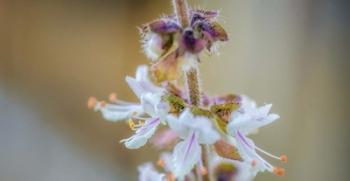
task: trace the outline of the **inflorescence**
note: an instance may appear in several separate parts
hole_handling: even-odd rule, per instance
[[[100,101],[93,97],[89,98],[88,103],[89,108],[102,113],[103,117],[109,121],[126,121],[134,133],[131,137],[119,141],[130,149],[137,149],[149,142],[161,150],[172,150],[172,152],[164,151],[156,162],[157,168],[151,163],[146,163],[139,167],[139,180],[146,181],[205,180],[213,180],[228,181],[232,180],[245,181],[253,180],[258,172],[268,171],[279,176],[284,175],[285,171],[282,167],[276,167],[262,157],[262,155],[287,163],[287,155],[276,156],[255,145],[252,139],[248,138],[249,134],[254,133],[257,129],[273,122],[280,117],[276,114],[270,113],[271,104],[259,106],[251,99],[243,95],[230,94],[222,96],[210,96],[200,89],[198,64],[201,56],[215,54],[219,43],[228,40],[227,33],[218,21],[219,13],[215,11],[188,8],[186,0],[173,0],[174,14],[157,19],[143,25],[140,29],[144,52],[151,61],[151,66],[142,65],[137,68],[135,77],[126,76],[126,81],[137,97],[140,102],[128,102],[120,100],[115,92],[111,94],[108,101]]]

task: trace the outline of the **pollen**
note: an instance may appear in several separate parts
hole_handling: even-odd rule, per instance
[[[128,124],[131,130],[134,131],[135,131],[139,128],[144,125],[144,123],[140,121],[136,123],[135,124],[134,120],[130,119],[128,120]]]
[[[160,159],[157,161],[157,165],[162,168],[164,168],[165,165],[164,160]]]
[[[276,167],[273,169],[273,173],[278,176],[284,176],[285,174],[285,169],[284,168]]]
[[[112,102],[116,102],[118,97],[117,98],[117,94],[115,93],[111,93],[109,96],[109,101]]]
[[[90,97],[87,102],[87,107],[90,109],[94,109],[94,107],[95,107],[97,103],[97,99],[94,97]]]
[[[280,158],[281,161],[285,163],[289,162],[288,161],[288,157],[285,155],[281,155]]]
[[[136,125],[132,119],[129,119],[128,122],[128,124],[131,130],[136,130],[136,127],[135,129]]]

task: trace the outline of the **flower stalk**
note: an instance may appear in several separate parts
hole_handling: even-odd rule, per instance
[[[189,26],[189,22],[188,7],[187,0],[173,0],[173,4],[175,13],[177,17],[178,21],[182,27],[183,28],[187,28]]]
[[[199,69],[197,65],[195,63],[196,67],[192,67],[187,70],[185,70],[185,77],[187,85],[187,92],[188,90],[190,104],[193,106],[199,106],[201,103],[201,96],[199,82]],[[184,29],[188,28],[189,24],[188,8],[187,1],[188,0],[173,0],[175,14],[176,14],[178,21],[181,25],[183,29]],[[202,145],[201,147],[202,153],[201,160],[202,158],[203,168],[201,169],[206,169],[209,167],[208,156],[208,150],[206,145]],[[210,175],[207,170],[207,173],[201,174],[203,173],[197,174],[197,177],[202,177],[204,181],[210,181]],[[187,60],[190,61],[197,61],[195,60]]]
[[[189,96],[189,100],[191,104],[191,105],[195,106],[199,106],[201,102],[200,90],[199,83],[199,77],[198,68],[190,68],[189,70],[185,71],[187,85]]]

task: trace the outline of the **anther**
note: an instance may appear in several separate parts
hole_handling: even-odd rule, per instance
[[[132,119],[129,119],[128,122],[128,126],[129,124],[130,129],[134,131],[136,126]]]
[[[94,97],[90,97],[87,102],[87,107],[90,109],[94,109],[94,107],[95,107],[97,103],[97,99]]]
[[[288,161],[288,157],[285,155],[281,155],[280,158],[281,161],[285,163],[289,162]]]
[[[278,167],[274,167],[273,172],[275,175],[280,176],[284,176],[285,174],[285,169],[283,168]]]

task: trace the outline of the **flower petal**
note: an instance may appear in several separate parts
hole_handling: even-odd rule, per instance
[[[126,81],[137,97],[140,99],[142,94],[148,93],[161,94],[164,90],[164,89],[157,86],[149,79],[148,71],[148,67],[144,65],[143,66],[139,66],[136,72],[136,78],[129,77],[129,76],[126,77]]]
[[[271,110],[272,104],[268,104],[263,106],[262,106],[257,110],[259,115],[264,116],[266,116],[269,112]]]
[[[239,131],[237,131],[235,136],[237,141],[237,148],[243,159],[248,163],[253,161],[255,162],[255,166],[259,171],[263,171],[267,170],[271,172],[273,170],[273,166],[266,161],[259,155],[256,152],[255,147],[256,147],[253,141],[247,137]]]
[[[188,128],[184,127],[186,126],[182,124],[179,120],[179,119],[172,115],[168,115],[170,116],[167,116],[167,123],[168,123],[170,128],[177,133],[177,135],[181,138],[185,139],[189,132]]]
[[[152,119],[148,119],[143,126],[142,126],[138,129],[137,129],[135,134],[129,138],[121,140],[120,142],[124,142],[125,146],[130,149],[137,149],[145,145],[149,138],[152,137],[155,132],[157,128],[160,123],[160,119],[158,118],[154,118]]]
[[[213,144],[220,139],[220,136],[218,132],[214,129],[212,124],[208,118],[202,116],[195,119],[197,119],[196,123],[202,126],[199,127],[201,128],[195,129],[198,131],[199,135],[198,141],[203,144]]]
[[[178,136],[177,135],[174,131],[170,129],[167,129],[157,133],[151,140],[151,142],[156,148],[160,149],[169,148],[178,140]]]
[[[137,82],[139,81],[135,81],[137,80],[131,77],[127,76],[125,79],[129,86],[133,91],[138,98],[140,98],[142,94],[144,91],[143,87]]]
[[[196,163],[200,160],[201,154],[201,148],[197,140],[197,136],[195,132],[192,132],[185,140],[177,144],[174,149],[173,156],[174,166],[175,168],[174,173],[175,177],[180,178],[178,179],[183,179],[185,175],[189,173]]]
[[[139,175],[139,181],[165,181],[165,175],[160,173],[156,171],[152,163],[146,163],[138,167]]]
[[[136,104],[124,105],[117,105],[109,104],[103,105],[97,104],[97,106],[95,108],[96,111],[100,111],[102,114],[103,118],[109,121],[115,122],[117,121],[121,121],[127,119],[131,117],[131,115],[135,114],[137,115],[143,112],[141,105]]]

